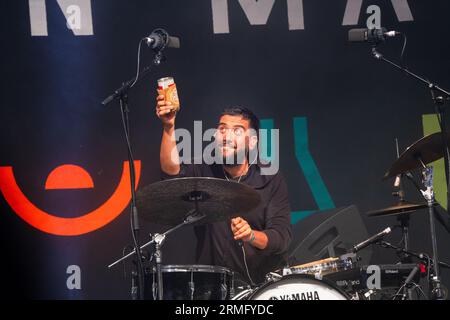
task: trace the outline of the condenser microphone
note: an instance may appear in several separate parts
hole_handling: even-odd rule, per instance
[[[157,51],[161,51],[165,49],[166,47],[171,48],[180,48],[180,41],[178,37],[174,37],[169,35],[167,31],[163,29],[156,29],[149,35],[143,39],[147,42],[146,43],[152,50]]]
[[[372,244],[377,242],[383,238],[393,230],[389,227],[371,237],[364,241],[354,246],[351,250],[351,252],[355,253],[368,246]]]
[[[355,29],[350,29],[348,33],[348,42],[368,42],[372,44],[377,44],[385,41],[387,38],[399,36],[401,33],[397,31],[389,31],[385,28],[375,28],[371,29],[363,28],[359,28]]]

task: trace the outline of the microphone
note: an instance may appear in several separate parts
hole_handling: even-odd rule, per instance
[[[372,44],[377,44],[386,40],[386,38],[394,37],[400,35],[401,33],[397,31],[389,31],[385,28],[380,28],[382,29],[376,28],[372,29],[362,28],[356,29],[350,29],[348,33],[348,42],[368,42]]]
[[[389,227],[384,230],[378,233],[364,241],[354,246],[351,250],[351,252],[355,253],[368,246],[372,244],[377,242],[383,238],[392,231],[390,227]]]
[[[411,271],[410,273],[406,279],[404,283],[405,286],[408,286],[412,281],[419,270],[419,267],[416,265]]]
[[[166,47],[173,48],[180,48],[180,41],[178,37],[173,37],[169,36],[168,32],[163,29],[156,29],[152,31],[152,33],[148,36],[143,39],[147,42],[146,43],[152,50],[157,51],[161,51],[165,49]]]

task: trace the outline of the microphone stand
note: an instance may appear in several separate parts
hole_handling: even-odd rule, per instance
[[[386,241],[382,240],[376,243],[376,244],[384,248],[394,249],[397,253],[407,254],[409,256],[415,257],[426,265],[434,263],[430,257],[427,254],[423,253],[417,253],[409,250],[405,250],[404,248],[394,245]],[[439,262],[439,266],[444,267],[442,268],[450,269],[450,265],[444,262],[440,261]]]
[[[111,101],[118,99],[129,91],[133,87],[131,86],[136,80],[136,84],[146,77],[150,73],[152,66],[150,65],[141,70],[137,79],[133,78],[123,83],[122,86],[117,89],[110,95],[101,102],[102,105],[106,107]],[[153,66],[158,66],[166,60],[164,55],[160,51],[156,53],[153,62]]]
[[[388,59],[384,57],[384,55],[377,51],[377,47],[374,45],[372,48],[372,54],[375,59],[385,62],[390,65],[399,70],[403,72],[426,85],[431,92],[431,96],[438,114],[438,118],[441,130],[442,140],[443,145],[444,149],[444,164],[446,177],[447,189],[447,211],[450,207],[450,186],[449,171],[450,165],[449,158],[449,147],[447,141],[447,127],[445,119],[445,112],[444,103],[450,99],[450,92],[440,87],[436,84],[431,82],[423,77],[420,76],[404,67],[399,65]],[[440,95],[436,96],[437,91]]]
[[[449,100],[450,92],[446,91],[435,84],[399,65],[390,60],[385,58],[382,54],[378,52],[375,44],[372,48],[372,54],[375,59],[383,61],[421,82],[427,85],[427,86],[431,91],[432,98],[439,115],[438,119],[440,124],[443,147],[445,174],[446,172],[447,192],[447,210],[449,210],[450,199],[449,194],[450,190],[449,167],[449,159],[446,127],[445,118],[445,112],[443,105],[445,100]],[[434,262],[433,267],[433,273],[432,283],[433,287],[432,291],[433,297],[437,300],[443,300],[443,292],[441,286],[441,282],[439,270],[437,243],[434,216],[434,200],[435,202],[433,187],[432,183],[433,171],[431,167],[426,167],[420,158],[423,168],[424,183],[427,187],[426,191],[422,191],[423,196],[427,200],[433,253],[433,258]],[[436,92],[445,96],[436,96]]]
[[[139,226],[138,211],[136,205],[136,192],[134,159],[130,137],[129,115],[130,111],[128,106],[128,93],[134,85],[150,74],[151,66],[147,66],[139,73],[138,77],[125,82],[121,86],[105,99],[103,100],[102,105],[106,106],[113,101],[118,99],[120,103],[122,122],[126,144],[129,164],[131,196],[131,221],[133,242],[137,261],[138,291],[137,299],[144,300],[144,272],[143,263],[139,241]],[[165,59],[161,51],[157,52],[153,61],[153,65],[158,66]],[[133,284],[132,294],[132,298],[136,299],[134,286]]]
[[[393,245],[391,243],[384,241],[379,241],[377,244],[384,248],[394,249],[398,254],[406,255],[410,257],[414,257],[426,265],[428,270],[434,268],[436,262],[425,253],[419,253],[413,252],[409,250],[405,250],[404,248]],[[450,269],[450,265],[446,263],[441,261],[437,261],[439,266],[445,268]],[[440,283],[440,289],[442,294],[442,298],[446,297],[444,293],[446,291],[445,287]],[[407,289],[408,295],[411,300],[411,290]],[[405,282],[405,287],[409,284]],[[412,276],[413,270],[410,275]],[[427,281],[431,281],[428,278]],[[433,290],[432,294],[435,291]],[[410,279],[410,277],[407,278]]]

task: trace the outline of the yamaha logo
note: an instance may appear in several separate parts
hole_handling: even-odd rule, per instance
[[[295,293],[290,294],[275,296],[270,297],[269,300],[321,300],[317,291],[311,291],[307,292]]]

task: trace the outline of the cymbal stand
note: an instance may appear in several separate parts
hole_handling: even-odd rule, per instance
[[[183,222],[177,225],[161,234],[157,233],[151,235],[151,240],[140,247],[140,250],[154,243],[155,245],[155,249],[153,255],[155,261],[157,276],[157,296],[158,300],[163,300],[163,283],[161,265],[162,267],[162,246],[165,240],[167,235],[185,225],[191,224],[200,220],[207,216],[200,213],[195,209],[191,209],[188,213],[186,217]],[[117,260],[107,267],[110,268],[130,257],[134,255],[137,251],[133,251],[128,254]],[[154,293],[154,297],[156,301],[156,297]],[[199,207],[196,205],[197,209]]]
[[[403,248],[401,260],[402,263],[406,263],[410,262],[410,258],[407,252],[409,248],[409,226],[410,218],[409,214],[401,214],[397,216],[397,220],[400,224],[399,226],[402,230],[402,238]],[[393,196],[398,197],[399,204],[405,204],[405,190],[404,192],[402,177],[403,179],[403,174],[398,174],[395,179],[394,186],[397,190],[392,193]],[[400,156],[399,147],[398,143],[398,139],[396,137],[395,141],[396,145],[396,150],[397,160]]]
[[[431,298],[438,300],[444,300],[443,292],[441,286],[441,282],[440,275],[437,243],[436,234],[434,215],[434,203],[435,201],[433,185],[433,166],[427,167],[419,157],[419,160],[423,167],[422,173],[423,177],[423,183],[426,189],[421,191],[424,197],[427,202],[428,208],[431,235],[433,254],[433,275],[431,281],[432,287]]]

